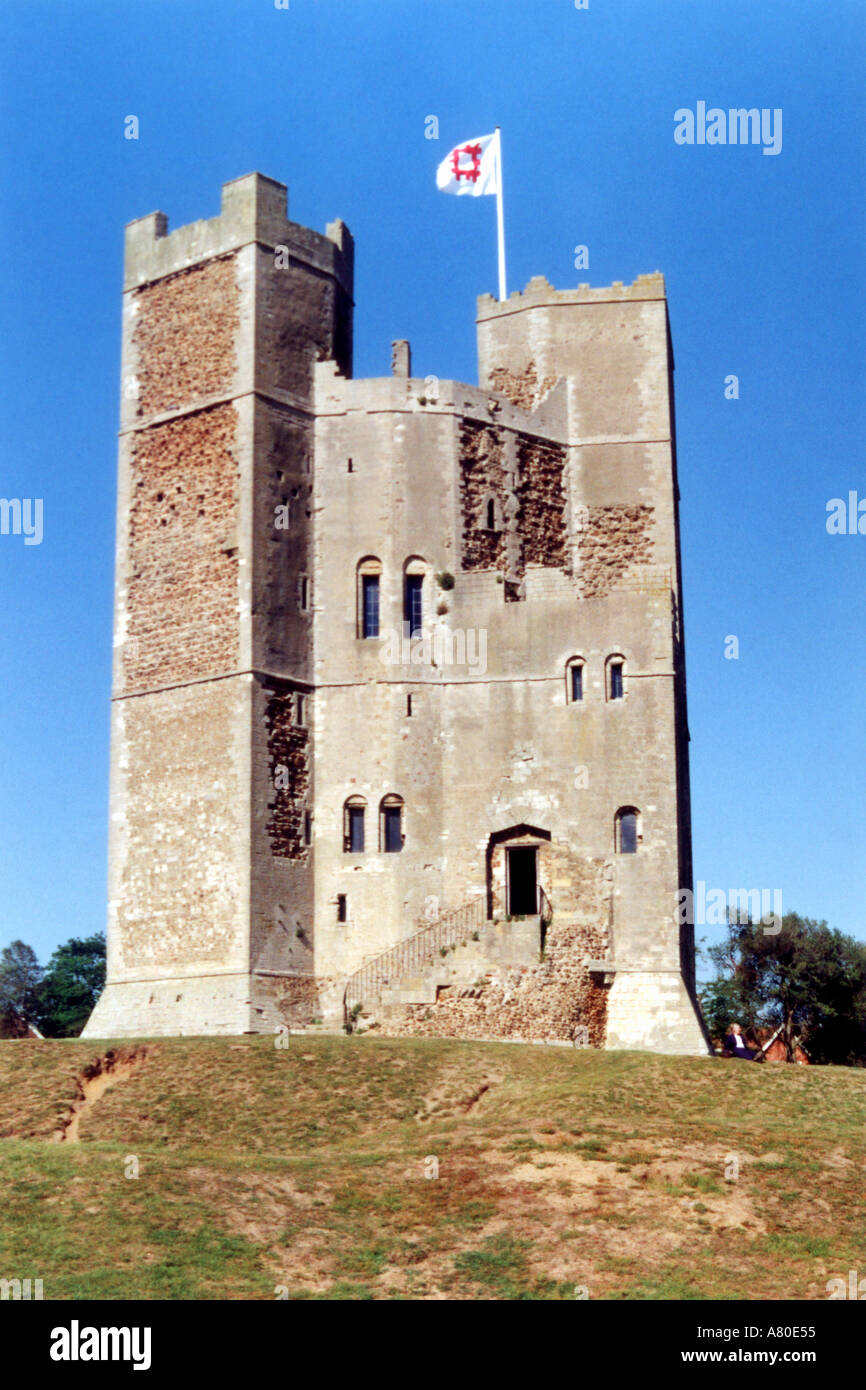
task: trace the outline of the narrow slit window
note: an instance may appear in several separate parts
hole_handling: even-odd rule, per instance
[[[487,530],[495,530],[495,503],[492,499],[487,502]]]
[[[347,920],[347,898],[345,894],[339,894],[337,897],[337,921],[344,924]]]
[[[353,460],[350,456],[347,461],[347,473],[354,473],[354,467]]]
[[[312,838],[311,829],[311,814],[308,810],[304,816],[304,842],[306,846],[310,846]]]
[[[304,694],[298,693],[296,697],[297,705],[297,722],[298,726],[304,726],[306,722],[306,698]]]
[[[423,575],[407,574],[405,581],[405,593],[404,618],[411,636],[421,632],[423,623],[423,605],[422,601],[423,583]]]
[[[413,713],[413,698],[412,694],[407,694],[406,701],[406,713],[407,717],[412,717]]]
[[[570,671],[570,694],[572,702],[580,702],[583,698],[583,669],[581,665],[576,664],[571,666]]]
[[[380,581],[378,575],[362,575],[362,637],[367,638],[374,638],[379,636],[379,613]]]
[[[619,700],[623,698],[624,691],[623,678],[623,662],[612,662],[609,669],[610,675],[610,700]]]
[[[301,578],[300,591],[300,601],[302,611],[309,611],[310,584],[308,578],[305,576]]]

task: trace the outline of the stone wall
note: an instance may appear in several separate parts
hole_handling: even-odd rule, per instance
[[[138,416],[148,417],[174,410],[196,399],[230,392],[235,370],[235,341],[239,320],[238,290],[235,257],[227,256],[195,266],[136,290],[131,300],[135,316],[134,343],[138,366],[137,381]]]
[[[263,1031],[272,1031],[281,1026],[291,1028],[301,1028],[321,1016],[323,1007],[320,996],[321,984],[312,974],[284,977],[256,974],[253,981],[253,1001],[252,1018],[253,1026]]]
[[[271,680],[265,687],[268,697],[265,716],[268,730],[268,768],[273,791],[267,831],[274,857],[305,860],[309,856],[304,837],[304,818],[310,779],[309,730],[297,722],[298,693],[285,683]]]
[[[507,565],[506,525],[508,494],[508,481],[504,466],[505,441],[503,431],[465,418],[460,426],[461,498],[463,517],[462,567],[466,571],[501,568]],[[488,525],[487,507],[489,502],[493,502],[495,527],[491,529]]]
[[[113,973],[131,975],[184,974],[201,967],[242,967],[247,949],[245,911],[249,830],[244,812],[248,802],[248,755],[242,733],[248,709],[248,694],[238,678],[182,687],[116,702],[113,738],[124,750],[126,764],[115,785],[115,813],[119,818],[114,827],[112,902]]]
[[[518,475],[518,509],[515,520],[521,544],[520,575],[528,564],[542,565],[551,568],[566,568],[570,562],[566,542],[564,472],[565,450],[560,446],[522,435],[517,443]]]
[[[236,460],[237,418],[233,405],[224,405],[182,416],[134,434],[131,447],[130,494],[127,547],[126,640],[123,650],[125,689],[138,690],[175,684],[236,669],[238,662],[238,541],[237,514],[238,468]]]
[[[460,421],[460,483],[463,525],[462,546],[462,569],[467,572],[485,569],[501,569],[513,582],[523,579],[527,565],[567,568],[570,563],[566,524],[565,449],[560,445],[532,436],[465,418]],[[494,526],[489,525],[492,506]]]
[[[493,388],[500,392],[514,404],[528,411],[534,410],[554,386],[557,379],[555,375],[550,375],[539,381],[535,363],[531,361],[520,371],[515,371],[502,367],[492,369],[490,373],[490,381]]]
[[[254,606],[257,618],[253,635],[253,665],[262,670],[285,671],[309,680],[312,674],[312,615],[310,608],[316,597],[312,591],[312,433],[310,422],[289,409],[270,402],[258,402],[255,411],[256,452],[259,465],[254,483]],[[308,610],[303,607],[303,580],[308,582]]]
[[[588,508],[579,546],[581,591],[584,598],[603,597],[615,590],[623,578],[637,566],[651,563],[653,558],[652,528],[654,508],[646,505],[615,505]]]
[[[578,1039],[586,1046],[601,1047],[605,1045],[608,988],[584,968],[584,959],[596,959],[604,954],[605,933],[594,927],[556,921],[549,931],[544,961],[523,969],[493,967],[470,988],[441,990],[435,1005],[408,1005],[402,1021],[388,1021],[382,1030],[392,1035],[574,1041],[577,1028],[587,1029]]]

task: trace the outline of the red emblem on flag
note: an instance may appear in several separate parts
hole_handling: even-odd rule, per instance
[[[482,147],[480,143],[456,148],[452,153],[451,157],[453,174],[456,180],[463,178],[474,184],[480,176],[481,168],[481,155]],[[461,156],[468,156],[471,161],[471,165],[461,165]]]

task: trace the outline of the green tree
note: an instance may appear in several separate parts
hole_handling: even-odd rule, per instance
[[[40,984],[43,973],[33,949],[21,940],[15,940],[0,952],[0,1019],[10,1030],[24,1032],[28,1024],[38,1022]]]
[[[40,1027],[45,1035],[51,1037],[76,1036],[80,1033],[104,986],[106,969],[106,940],[103,932],[84,939],[73,938],[57,948],[48,963],[40,993]]]
[[[812,1062],[866,1065],[866,945],[817,921],[792,914],[785,914],[777,932],[758,923],[729,920],[725,939],[707,951],[716,969],[716,978],[701,990],[701,1002],[712,1036],[722,1037],[731,1021],[739,1021],[747,1028],[780,1027],[788,1061],[793,1060],[797,1038],[802,1039]]]

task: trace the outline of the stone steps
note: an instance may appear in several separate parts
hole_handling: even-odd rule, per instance
[[[365,1001],[360,1017],[360,1030],[384,1016],[400,1011],[408,1005],[435,1005],[440,990],[444,988],[470,989],[481,981],[496,966],[530,966],[538,963],[540,944],[540,919],[534,917],[512,922],[489,922],[480,930],[477,941],[470,936],[434,959],[420,965],[413,971],[393,980],[379,990],[375,998]]]

